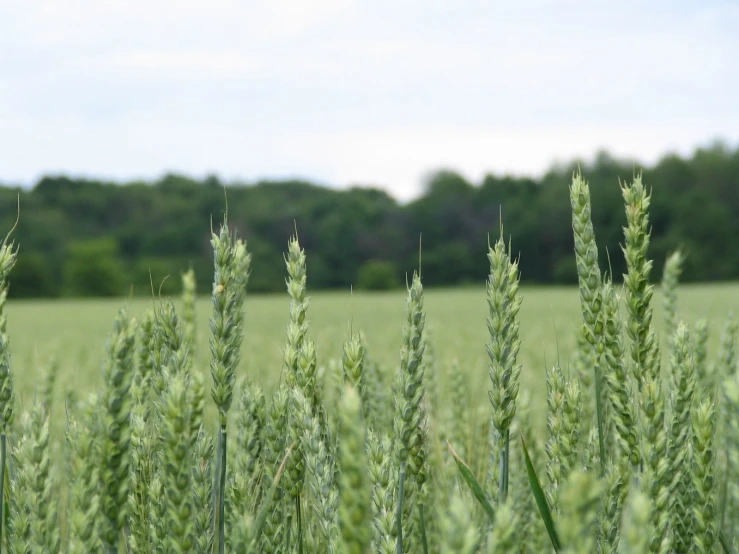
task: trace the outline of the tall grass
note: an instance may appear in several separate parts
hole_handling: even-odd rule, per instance
[[[62,465],[53,454],[48,422],[54,386],[46,386],[37,402],[16,400],[4,309],[8,277],[18,253],[7,239],[0,246],[0,547],[3,552],[266,553],[408,554],[413,553],[699,553],[730,552],[739,537],[736,515],[739,504],[739,372],[736,353],[737,323],[729,317],[716,355],[707,352],[710,330],[723,327],[714,321],[687,322],[681,317],[678,278],[686,255],[680,251],[669,256],[663,277],[666,322],[663,330],[654,325],[649,222],[650,193],[640,176],[621,186],[626,213],[623,249],[627,270],[622,287],[600,267],[588,182],[578,172],[569,188],[580,307],[579,321],[572,324],[579,349],[573,366],[559,359],[541,372],[547,389],[545,421],[537,422],[526,389],[521,389],[520,322],[519,265],[511,251],[511,239],[502,235],[488,250],[489,275],[482,303],[487,306],[487,370],[489,407],[468,406],[474,369],[438,359],[431,348],[440,335],[427,332],[422,277],[414,273],[407,286],[405,318],[397,327],[398,362],[389,367],[379,364],[367,336],[352,325],[339,360],[323,360],[309,333],[308,258],[296,235],[288,240],[286,257],[288,322],[277,387],[266,394],[251,374],[238,381],[251,257],[244,241],[234,236],[226,222],[211,236],[214,264],[209,344],[211,405],[207,397],[207,374],[193,356],[197,348],[194,273],[184,273],[181,315],[169,299],[157,299],[137,322],[124,306],[116,316],[102,360],[103,388],[89,398],[69,401]]]

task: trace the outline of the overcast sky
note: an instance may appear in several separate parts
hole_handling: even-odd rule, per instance
[[[600,148],[649,163],[668,151],[688,152],[717,138],[739,144],[739,5],[736,1],[628,0],[435,1],[431,0],[199,0],[98,0],[32,1],[0,0],[0,181],[30,184],[47,172],[118,179],[155,178],[170,170],[200,177],[211,171],[228,180],[296,176],[340,187],[355,184],[379,185],[403,200],[418,194],[429,170],[452,168],[475,180],[488,172],[538,175],[556,161],[591,155]]]

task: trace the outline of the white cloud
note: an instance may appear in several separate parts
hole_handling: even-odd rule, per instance
[[[627,2],[534,0],[526,2],[368,2],[356,0],[142,1],[0,2],[0,125],[1,179],[30,182],[48,170],[116,177],[155,176],[168,169],[201,175],[210,170],[240,178],[297,175],[342,186],[354,182],[382,184],[404,199],[417,192],[423,173],[441,166],[454,167],[474,179],[488,171],[538,174],[555,159],[591,154],[601,146],[648,162],[670,148],[685,151],[718,135],[736,141],[739,121],[734,92],[739,86],[738,11],[731,3]]]
[[[556,161],[569,161],[577,157],[591,158],[601,148],[619,157],[636,158],[638,163],[652,163],[668,150],[686,154],[696,145],[695,137],[701,131],[690,124],[655,128],[645,125],[614,125],[607,126],[535,127],[490,129],[480,128],[421,128],[391,129],[366,133],[327,133],[309,137],[296,138],[293,142],[311,145],[303,152],[304,164],[319,158],[322,151],[331,151],[335,160],[328,175],[329,180],[340,184],[362,183],[371,184],[394,183],[394,192],[400,199],[407,200],[421,192],[422,178],[427,172],[443,168],[455,170],[478,182],[494,167],[497,172],[521,175],[536,175],[544,172]]]

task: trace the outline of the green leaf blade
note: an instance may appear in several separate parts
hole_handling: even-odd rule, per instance
[[[489,517],[491,521],[494,521],[495,515],[495,511],[487,498],[480,483],[472,471],[469,467],[454,450],[449,442],[447,441],[448,447],[455,461],[459,471],[462,477],[469,487],[475,497],[481,505]]]
[[[556,553],[561,552],[561,546],[550,508],[535,469],[531,460],[522,434],[521,439],[529,482],[542,518],[550,538],[553,547]]]

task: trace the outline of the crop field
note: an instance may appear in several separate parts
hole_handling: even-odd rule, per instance
[[[101,368],[105,355],[105,343],[117,311],[124,305],[130,306],[132,316],[137,318],[154,305],[152,299],[115,299],[32,301],[8,302],[8,335],[13,345],[13,364],[20,402],[31,401],[41,386],[50,361],[55,358],[59,366],[52,425],[60,433],[65,425],[64,396],[69,389],[80,395],[96,391],[102,384]],[[342,348],[352,329],[364,332],[372,357],[389,371],[395,371],[399,363],[405,305],[405,291],[373,293],[310,292],[309,320],[319,366],[341,361]],[[453,361],[457,360],[469,387],[472,410],[489,408],[487,393],[489,382],[485,345],[488,340],[486,324],[487,308],[484,286],[454,289],[425,290],[426,320],[441,386],[443,391]],[[523,287],[521,291],[523,300],[519,314],[521,334],[522,389],[531,391],[533,410],[539,408],[543,418],[546,407],[545,367],[554,363],[559,352],[560,361],[566,366],[575,348],[575,337],[579,320],[579,300],[577,287]],[[238,374],[258,383],[270,393],[284,373],[285,331],[289,317],[289,296],[285,295],[248,295],[244,307],[244,337]],[[739,315],[739,284],[734,284],[681,285],[678,302],[679,316],[692,326],[700,317],[712,322],[708,351],[715,353],[726,318],[732,311]],[[196,304],[196,368],[208,376],[210,359],[208,321],[212,314],[211,297],[199,297]],[[662,297],[658,288],[654,296],[655,322],[658,329],[663,329]],[[180,313],[182,301],[176,297],[172,301]]]
[[[226,221],[210,238],[215,258],[211,296],[196,298],[193,270],[181,275],[181,297],[95,301],[7,302],[7,279],[19,253],[10,242],[0,244],[0,509],[0,553],[119,553],[450,554],[737,553],[739,541],[739,285],[682,285],[678,283],[685,257],[679,249],[668,256],[663,276],[653,276],[649,255],[649,193],[639,177],[622,187],[627,223],[623,233],[627,272],[617,284],[599,266],[587,182],[577,173],[569,186],[578,288],[519,287],[519,267],[506,236],[488,247],[489,277],[479,288],[424,290],[421,273],[409,276],[406,290],[390,293],[310,293],[310,261],[295,235],[286,242],[284,295],[250,296],[248,286],[252,260],[245,242],[231,234]]]

